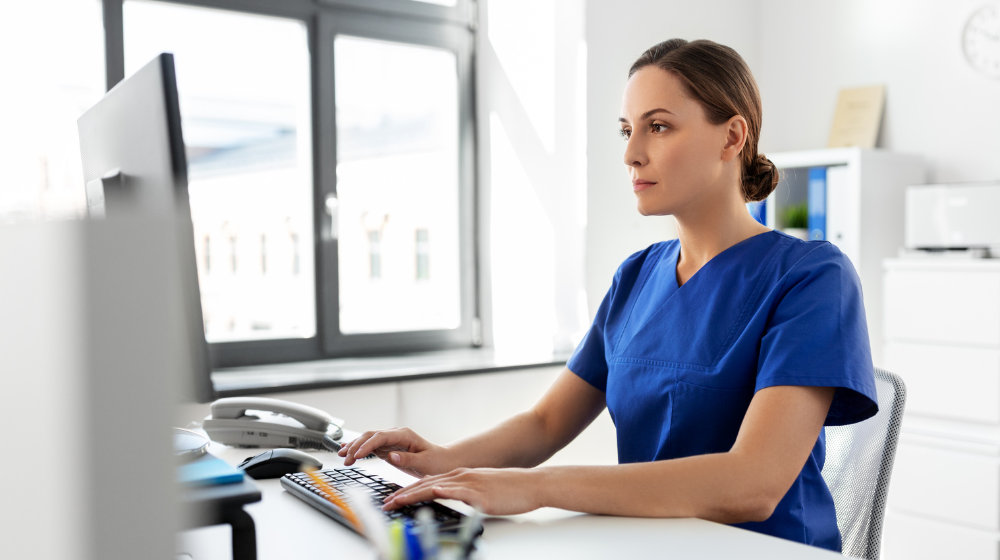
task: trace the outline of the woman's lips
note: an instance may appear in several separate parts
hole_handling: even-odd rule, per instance
[[[633,180],[633,192],[639,192],[648,188],[656,184],[657,183],[649,181],[641,180]]]

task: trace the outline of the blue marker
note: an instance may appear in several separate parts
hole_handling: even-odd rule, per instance
[[[405,532],[404,536],[405,540],[405,548],[407,560],[424,560],[424,553],[419,540],[417,532],[410,523],[406,523],[404,528]]]

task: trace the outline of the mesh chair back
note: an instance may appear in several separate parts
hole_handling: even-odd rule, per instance
[[[833,496],[838,524],[842,538],[843,555],[871,560],[878,560],[888,486],[896,450],[906,393],[905,386],[900,376],[876,367],[875,374],[879,411],[874,417],[859,423],[845,426],[826,426],[826,459],[822,474]]]

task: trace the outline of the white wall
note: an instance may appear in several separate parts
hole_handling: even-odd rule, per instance
[[[617,132],[621,100],[629,67],[644,50],[668,38],[709,39],[733,47],[741,54],[756,74],[760,65],[759,33],[760,5],[759,0],[708,0],[696,2],[677,0],[629,0],[623,1],[587,0],[586,37],[588,51],[587,78],[587,172],[586,285],[589,311],[592,317],[609,286],[615,270],[627,256],[655,242],[676,237],[672,217],[642,217],[636,210],[630,182],[622,158],[624,145]]]
[[[477,38],[477,147],[479,154],[479,250],[489,257],[481,260],[480,281],[484,339],[502,353],[572,351],[589,322],[584,303],[584,238],[586,114],[584,108],[585,91],[584,0],[479,0],[480,29]]]
[[[764,114],[761,147],[765,152],[825,148],[839,89],[881,83],[887,86],[886,110],[880,147],[923,155],[929,162],[928,180],[938,182],[1000,179],[1000,143],[995,135],[1000,123],[1000,80],[976,73],[963,59],[961,36],[966,20],[986,0],[843,0],[824,2],[803,2],[795,0],[762,0],[760,15],[760,66],[755,71],[763,92]]]

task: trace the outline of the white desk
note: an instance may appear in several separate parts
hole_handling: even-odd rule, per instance
[[[648,558],[698,559],[727,558],[780,560],[843,559],[841,555],[809,546],[697,519],[648,519],[585,515],[551,508],[517,516],[488,518],[484,522],[485,557],[489,560]],[[245,507],[256,522],[259,560],[298,559],[309,560],[376,559],[366,541],[282,489],[278,479],[255,481],[262,491],[262,501]],[[178,552],[189,552],[194,560],[229,560],[229,527],[215,526],[181,533]],[[378,459],[358,461],[358,466],[400,484],[406,484],[415,480]],[[234,465],[263,450],[229,448],[213,442],[211,452]],[[342,460],[333,453],[309,451],[328,468],[342,466]]]

